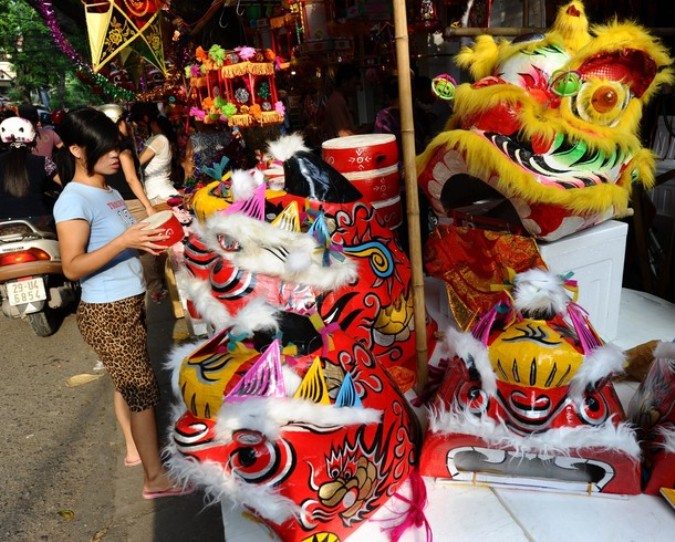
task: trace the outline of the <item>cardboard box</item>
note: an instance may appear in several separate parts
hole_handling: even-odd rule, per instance
[[[617,335],[625,253],[628,225],[622,222],[611,220],[554,242],[539,242],[540,253],[551,271],[561,274],[573,272],[572,279],[578,281],[579,291],[578,304],[589,313],[591,323],[604,341],[612,341]]]

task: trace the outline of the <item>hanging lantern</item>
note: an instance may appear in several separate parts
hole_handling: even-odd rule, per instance
[[[418,0],[409,7],[409,19],[411,22],[411,31],[423,31],[430,32],[435,30],[440,27],[440,22],[437,16],[436,0]]]
[[[322,40],[328,38],[327,27],[327,8],[325,0],[304,0],[301,4],[300,8],[302,29],[303,33],[304,41]]]
[[[427,22],[436,21],[436,8],[434,0],[420,0],[420,18],[423,22]]]

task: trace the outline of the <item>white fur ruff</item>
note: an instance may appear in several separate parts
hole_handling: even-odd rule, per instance
[[[202,240],[211,250],[243,270],[279,277],[288,282],[293,282],[313,287],[322,291],[333,290],[357,278],[356,262],[349,258],[342,260],[333,259],[330,266],[324,267],[322,261],[323,257],[315,240],[311,235],[283,230],[264,222],[259,221],[239,213],[229,215],[215,214],[208,218]],[[221,233],[239,242],[241,250],[234,252],[223,251],[218,242],[218,237]],[[301,268],[291,260],[297,258],[298,253],[307,255],[309,264]]]
[[[661,426],[658,430],[659,434],[663,440],[661,447],[665,450],[670,453],[675,453],[675,428],[668,428]]]
[[[656,346],[653,354],[654,358],[663,358],[673,360],[675,360],[675,342],[659,342]]]
[[[271,440],[277,439],[282,429],[292,423],[309,425],[319,428],[329,428],[354,425],[377,423],[381,420],[382,412],[375,409],[351,407],[339,407],[324,405],[319,405],[309,401],[290,398],[253,398],[234,403],[227,403],[222,406],[218,414],[215,428],[215,432],[220,441],[226,442],[230,441],[234,432],[241,429],[257,430]]]
[[[591,354],[586,356],[583,362],[570,381],[569,396],[576,400],[580,399],[588,385],[593,385],[603,378],[623,372],[625,359],[625,354],[616,346],[612,344],[607,344],[602,347],[595,349]]]
[[[183,400],[179,385],[180,370],[185,359],[201,346],[201,343],[195,342],[192,342],[174,346],[169,352],[163,367],[170,373],[171,379],[171,386],[175,399],[180,402]]]
[[[277,160],[284,162],[298,152],[302,151],[306,152],[310,150],[305,144],[302,135],[298,132],[281,137],[275,141],[269,142],[268,147],[269,153]]]
[[[252,299],[252,300],[239,310],[231,322],[232,332],[236,335],[240,335],[245,334],[250,336],[256,331],[268,330],[274,332],[278,331],[279,327],[277,318],[278,308],[271,305],[262,297]]]
[[[193,484],[204,490],[206,499],[208,503],[222,502],[235,510],[252,509],[262,517],[274,523],[282,523],[292,517],[300,517],[301,508],[290,499],[280,494],[268,486],[251,484],[246,482],[231,472],[227,472],[222,465],[214,461],[208,461],[200,462],[192,458],[180,454],[174,446],[170,445],[165,449],[166,465],[170,476],[184,484]]]
[[[259,170],[240,170],[234,170],[231,175],[231,188],[232,196],[234,201],[245,201],[251,199],[254,195],[257,188],[264,182],[264,178]],[[260,172],[260,176],[255,174],[256,171]]]
[[[497,391],[496,377],[489,359],[488,352],[484,345],[469,333],[459,331],[451,327],[446,330],[445,337],[445,342],[448,354],[452,357],[456,355],[466,362],[471,357],[480,375],[483,390],[490,396],[495,396]]]
[[[278,322],[275,316],[279,309],[271,305],[262,298],[255,298],[233,315],[226,309],[225,305],[213,296],[210,282],[186,275],[184,282],[186,286],[186,297],[192,301],[201,318],[218,331],[231,326],[235,334],[249,334],[259,330],[278,330]]]
[[[517,456],[532,453],[544,455],[567,455],[573,450],[581,448],[601,448],[611,450],[618,450],[634,458],[639,458],[641,453],[640,448],[634,432],[630,425],[622,422],[616,426],[609,422],[597,427],[585,426],[570,428],[551,429],[546,432],[524,436],[513,433],[506,425],[485,417],[480,418],[470,413],[447,410],[429,409],[429,428],[433,433],[450,434],[466,434],[482,438],[497,448],[505,448],[514,449]]]
[[[553,312],[557,314],[564,313],[567,305],[570,300],[562,285],[562,280],[556,275],[548,271],[534,268],[516,275],[513,294],[516,309],[524,315],[534,315]]]
[[[185,286],[187,299],[190,299],[199,315],[216,329],[219,330],[229,326],[233,322],[233,317],[221,302],[212,296],[212,290],[209,281],[195,278],[186,274],[186,278],[182,281]]]

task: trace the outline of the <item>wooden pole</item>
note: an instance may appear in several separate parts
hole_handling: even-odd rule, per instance
[[[394,22],[400,104],[403,159],[406,195],[406,206],[410,260],[412,268],[412,281],[414,300],[414,321],[416,340],[418,386],[417,390],[420,394],[426,384],[428,375],[427,363],[426,316],[420,223],[415,150],[409,51],[405,0],[394,0]]]

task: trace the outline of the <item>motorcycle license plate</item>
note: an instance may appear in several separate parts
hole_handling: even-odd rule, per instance
[[[47,298],[43,279],[39,277],[32,279],[7,283],[6,285],[9,304],[13,306],[34,302],[44,301]]]

